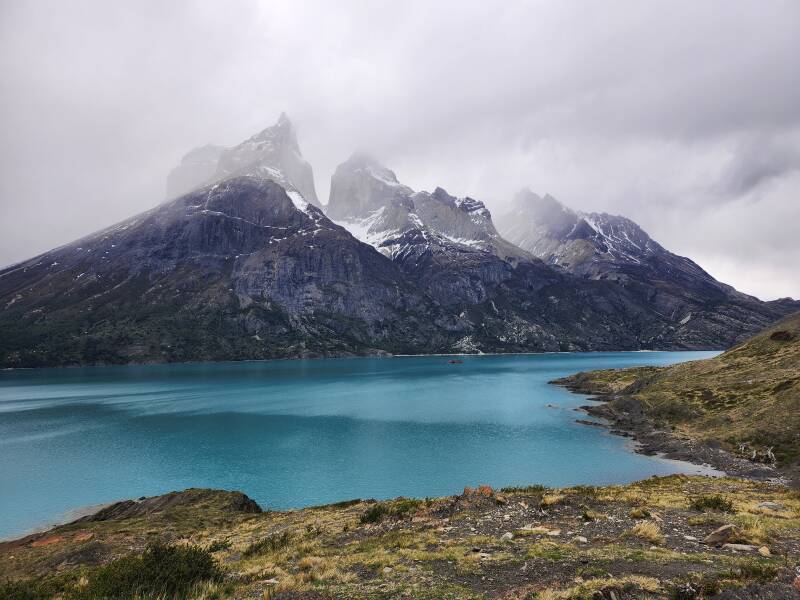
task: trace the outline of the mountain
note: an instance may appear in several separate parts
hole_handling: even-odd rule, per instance
[[[362,240],[372,245],[389,257],[401,257],[418,252],[417,245],[433,251],[476,252],[488,253],[505,260],[531,259],[530,255],[502,238],[495,228],[489,211],[482,202],[469,198],[455,198],[439,187],[432,193],[415,191],[399,182],[394,172],[364,154],[356,154],[338,166],[331,180],[331,190],[326,212],[333,220],[342,224]]]
[[[553,273],[530,255],[502,238],[493,225],[491,215],[482,202],[469,198],[455,198],[439,187],[433,193],[417,192],[398,182],[395,173],[366,155],[357,154],[338,166],[331,180],[330,198],[326,210],[327,214],[361,240],[372,245],[383,254],[392,259],[410,277],[441,303],[475,305],[488,300],[495,286],[510,277],[519,262],[535,263],[543,282],[553,279]]]
[[[300,202],[274,181],[249,175],[235,175],[168,202],[107,229],[4,270],[0,271],[0,365],[8,366],[236,359],[379,352],[444,351],[447,326],[454,326],[431,301],[408,284],[392,262],[327,219],[316,207]]]
[[[772,302],[763,302],[718,281],[691,260],[668,251],[655,241],[633,221],[624,217],[600,213],[582,213],[568,208],[549,195],[542,197],[528,190],[522,190],[514,199],[509,209],[498,218],[498,228],[509,240],[557,269],[586,279],[611,281],[625,288],[672,324],[675,333],[668,334],[687,347],[701,347],[714,339],[725,341],[717,347],[724,347],[742,340],[787,314],[800,309],[800,303],[789,299]]]
[[[510,351],[639,348],[635,335],[641,327],[634,324],[640,317],[638,309],[623,311],[619,307],[625,304],[624,295],[606,285],[583,282],[553,269],[499,235],[484,204],[471,198],[455,198],[439,187],[433,192],[416,192],[399,182],[394,172],[364,154],[356,154],[338,167],[331,180],[331,193],[326,209],[328,216],[391,259],[413,283],[442,306],[456,313],[469,324],[471,332],[455,343],[455,349],[467,351]]]
[[[277,123],[235,146],[228,148],[210,145],[192,150],[183,158],[180,165],[170,172],[167,182],[167,198],[173,198],[191,191],[206,184],[235,175],[248,175],[270,179],[278,183],[290,194],[299,194],[304,201],[321,208],[315,189],[312,168],[301,154],[295,130],[290,119],[283,113]]]
[[[479,200],[453,197],[442,189],[416,192],[399,182],[393,172],[365,155],[355,155],[335,170],[326,217],[318,205],[311,168],[303,158],[291,122],[283,114],[278,123],[232,148],[207,147],[191,152],[169,177],[170,190],[190,189],[141,215],[0,271],[0,367],[242,359],[384,353],[503,352],[725,348],[791,309],[794,300],[763,303],[716,282],[690,261],[671,255],[641,232],[613,233],[651,254],[607,250],[597,259],[593,250],[580,273],[519,247],[497,232],[491,214]],[[600,244],[600,233],[592,229],[581,244]]]
[[[659,368],[653,367],[583,373],[557,382],[582,392],[606,395],[612,402],[603,408],[606,415],[614,418],[643,412],[658,427],[676,431],[680,436],[707,444],[716,444],[744,457],[800,470],[800,341],[800,312],[784,319],[752,338],[712,359]]]

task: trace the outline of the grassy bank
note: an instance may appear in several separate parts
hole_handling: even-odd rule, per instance
[[[672,476],[622,486],[546,489],[539,486],[496,491],[486,487],[467,490],[460,496],[423,500],[399,499],[383,502],[355,500],[334,505],[287,512],[263,512],[229,492],[195,490],[171,495],[169,501],[151,500],[107,509],[94,520],[81,521],[0,546],[0,581],[7,580],[0,596],[12,598],[156,598],[179,597],[216,598],[613,598],[634,597],[679,598],[707,597],[733,587],[775,585],[790,591],[800,550],[800,495],[782,486],[743,480]],[[733,525],[725,545],[702,543],[709,534],[723,525]]]
[[[692,362],[661,368],[650,367],[586,372],[556,381],[578,392],[601,395],[611,402],[609,410],[629,414],[639,407],[656,427],[674,430],[676,435],[707,444],[718,445],[743,458],[795,471],[800,460],[800,314],[782,321],[748,341],[712,359]]]

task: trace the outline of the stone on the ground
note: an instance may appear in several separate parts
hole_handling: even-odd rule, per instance
[[[781,511],[786,509],[785,506],[775,502],[770,501],[766,501],[758,504],[758,508],[768,509],[770,510]]]
[[[561,534],[561,530],[559,529],[555,529],[547,531],[547,535],[553,537],[560,536]]]
[[[724,549],[730,549],[728,550],[747,552],[754,551],[758,549],[755,545],[742,544],[730,543],[726,543],[721,547]]]
[[[736,527],[732,524],[725,524],[712,532],[703,540],[703,544],[719,546],[726,543],[732,538],[733,538],[736,532]]]
[[[505,541],[510,541],[514,539],[513,533],[509,532],[505,532],[501,537],[502,540]]]

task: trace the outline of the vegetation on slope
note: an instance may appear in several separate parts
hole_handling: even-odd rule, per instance
[[[663,368],[638,368],[581,373],[558,381],[576,391],[639,400],[645,413],[658,425],[675,428],[677,433],[702,442],[722,443],[731,451],[749,459],[783,466],[796,465],[800,460],[800,314],[795,314],[745,342],[712,359],[685,363]]]
[[[423,500],[353,501],[289,512],[257,512],[225,491],[198,490],[170,495],[169,500],[150,499],[141,511],[129,503],[104,513],[101,520],[84,520],[0,545],[0,597],[85,599],[109,597],[162,598],[269,598],[274,600],[336,598],[468,598],[561,599],[646,597],[657,598],[702,598],[743,586],[771,586],[791,595],[800,548],[800,495],[779,485],[741,480],[672,476],[622,486],[551,489],[535,486],[495,491],[485,485],[453,497]],[[723,538],[703,543],[709,534],[727,524]]]

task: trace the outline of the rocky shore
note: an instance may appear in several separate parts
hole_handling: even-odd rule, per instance
[[[603,393],[603,388],[582,373],[550,382],[566,388],[574,393],[588,395],[595,404],[581,406],[580,410],[602,422],[575,419],[579,423],[607,428],[613,434],[634,439],[636,452],[647,455],[657,455],[698,465],[705,465],[731,476],[748,478],[763,481],[776,481],[798,486],[794,473],[781,470],[770,465],[756,463],[733,454],[718,443],[700,442],[677,432],[673,429],[660,427],[645,414],[640,401],[628,395]]]

